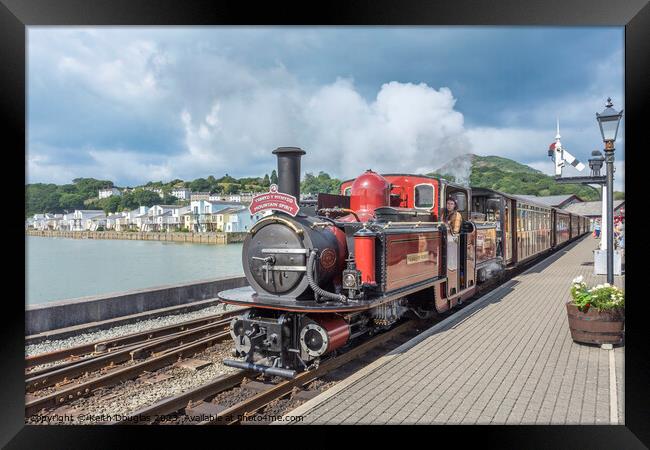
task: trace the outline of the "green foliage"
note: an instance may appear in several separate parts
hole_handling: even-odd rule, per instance
[[[77,178],[72,181],[76,187],[77,193],[81,195],[86,199],[91,198],[97,196],[100,189],[109,188],[113,187],[113,182],[109,180],[99,180],[92,178]]]
[[[617,288],[606,283],[588,289],[586,284],[582,280],[582,276],[573,280],[571,291],[572,303],[577,306],[580,311],[587,312],[590,307],[594,307],[599,311],[616,309],[620,308],[624,308],[625,304],[624,299],[624,292]]]
[[[156,193],[148,190],[140,189],[136,189],[129,194],[132,196],[133,202],[135,202],[135,207],[141,206],[145,206],[150,207],[156,204],[160,204],[161,200],[160,196]]]
[[[103,199],[104,203],[102,208],[107,215],[114,213],[118,211],[121,205],[121,200],[120,196],[110,196],[110,197]]]
[[[278,178],[276,170],[274,170],[276,169],[272,170],[270,178],[270,182],[273,184],[277,184],[278,182]]]
[[[82,209],[84,205],[84,198],[81,194],[71,193],[62,193],[59,199],[59,207],[64,210],[69,210],[69,211],[77,209]]]
[[[464,155],[449,162],[429,175],[440,176],[450,181],[455,181],[455,177],[449,173],[452,172],[469,158],[471,162],[470,186],[477,188],[489,188],[506,193],[542,196],[570,194],[575,194],[585,201],[599,200],[599,193],[590,187],[579,184],[558,184],[554,178],[528,166],[506,158],[490,156]]]
[[[225,183],[227,184],[222,184],[223,188],[223,193],[228,194],[237,194],[240,192],[240,188],[239,184],[233,183]]]
[[[59,203],[61,193],[57,190],[58,186],[53,184],[36,183],[38,184],[27,185],[25,194],[26,196],[26,203],[25,207],[26,211],[26,217],[36,213],[53,212],[62,212]]]
[[[330,193],[338,194],[340,189],[341,180],[335,178],[331,178],[329,174],[322,171],[316,177],[311,173],[307,173],[304,179],[301,183],[301,192],[305,194]]]
[[[165,193],[162,200],[162,204],[167,205],[175,205],[178,203],[179,199],[169,193]]]
[[[225,176],[216,180],[219,183],[236,183],[239,181],[234,178],[230,176],[227,174],[225,174]]]
[[[210,183],[204,178],[198,178],[191,182],[189,188],[194,192],[204,192],[209,191],[210,187]]]

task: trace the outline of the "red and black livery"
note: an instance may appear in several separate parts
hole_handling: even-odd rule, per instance
[[[477,285],[520,261],[517,250],[524,248],[522,237],[526,232],[526,246],[532,238],[538,251],[556,246],[556,236],[563,240],[564,229],[556,231],[549,208],[548,235],[517,227],[516,218],[524,204],[504,194],[486,190],[473,198],[470,189],[436,177],[407,174],[379,174],[369,170],[356,178],[342,182],[341,195],[319,194],[317,205],[302,205],[296,216],[283,212],[274,212],[254,225],[243,243],[242,264],[250,286],[221,292],[218,297],[226,303],[251,307],[246,312],[232,320],[231,331],[235,346],[234,354],[243,360],[225,360],[226,365],[292,378],[296,373],[318,365],[321,358],[343,349],[357,338],[388,328],[405,316],[426,318],[448,310],[475,293]],[[278,158],[279,192],[299,199],[300,158],[306,152],[296,147],[282,147],[274,151]],[[445,199],[455,198],[463,220],[460,232],[453,235],[443,222]],[[569,215],[568,240],[585,232],[582,221]],[[548,224],[540,219],[540,229]],[[478,206],[474,213],[470,213],[471,206]],[[558,211],[556,215],[563,218],[565,213]]]

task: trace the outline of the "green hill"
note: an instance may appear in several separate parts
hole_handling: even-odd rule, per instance
[[[466,179],[465,169],[469,169],[469,186],[474,187],[490,188],[507,193],[543,196],[567,194],[575,194],[586,201],[599,200],[599,194],[595,189],[581,184],[558,184],[554,178],[528,166],[506,158],[495,156],[481,156],[469,154],[455,158],[444,165],[431,174],[441,176],[452,181],[457,181],[459,177]]]

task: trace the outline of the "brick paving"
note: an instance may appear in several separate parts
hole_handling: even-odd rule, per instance
[[[572,279],[581,274],[589,285],[606,282],[605,276],[593,276],[593,250],[598,244],[590,235],[565,248],[430,330],[353,375],[333,388],[289,413],[302,415],[304,424],[624,424],[624,347],[618,346],[611,351],[595,346],[574,343],[571,338],[564,304],[570,300],[569,288]],[[617,404],[610,417],[610,355],[613,351],[615,363]],[[616,286],[623,287],[625,277],[615,277]]]

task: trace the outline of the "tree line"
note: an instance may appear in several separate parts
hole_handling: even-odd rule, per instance
[[[194,192],[204,192],[220,194],[237,194],[243,192],[266,192],[272,184],[278,184],[277,172],[273,170],[270,174],[266,174],[262,177],[249,177],[235,178],[227,174],[219,178],[212,176],[186,181],[177,178],[168,182],[151,181],[119,196],[112,196],[102,199],[98,199],[98,191],[102,189],[116,187],[112,181],[89,178],[75,178],[71,184],[60,185],[49,183],[35,183],[25,185],[25,218],[40,213],[60,213],[71,212],[77,209],[99,209],[108,214],[137,208],[141,206],[188,204],[171,195],[171,191],[176,188],[187,188]],[[337,193],[340,185],[341,181],[324,172],[319,172],[318,176],[308,172],[301,183],[301,192],[308,194],[315,194],[319,192]],[[150,189],[160,189],[163,194],[162,198]]]

